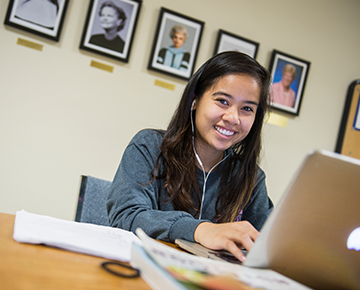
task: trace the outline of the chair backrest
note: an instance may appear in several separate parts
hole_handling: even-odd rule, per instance
[[[106,208],[106,203],[107,195],[110,189],[111,183],[112,182],[88,176],[81,176],[81,183],[75,221],[86,223],[90,223],[99,225],[110,226],[109,223]]]

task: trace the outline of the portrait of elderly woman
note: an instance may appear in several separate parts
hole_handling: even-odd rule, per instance
[[[101,26],[105,32],[102,34],[96,34],[91,36],[89,43],[109,49],[118,52],[122,53],[124,49],[125,41],[120,37],[119,32],[124,28],[126,20],[126,15],[123,9],[114,4],[112,1],[105,1],[101,6],[99,10],[99,17]]]
[[[186,41],[188,37],[188,32],[186,28],[182,25],[174,25],[170,31],[170,38],[172,39],[173,45],[166,48],[163,48],[159,51],[157,59],[157,63],[172,67],[181,70],[188,70],[189,67],[190,53],[185,50],[182,46]]]
[[[270,98],[271,102],[278,104],[279,104],[293,108],[295,104],[296,93],[295,92],[290,86],[294,80],[296,76],[296,69],[294,65],[288,63],[284,67],[283,71],[282,72],[282,79],[278,82],[272,84],[271,89]]]

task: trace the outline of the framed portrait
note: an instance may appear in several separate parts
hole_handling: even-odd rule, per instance
[[[310,62],[276,50],[273,50],[269,67],[272,77],[272,82],[270,96],[270,101],[271,107],[291,114],[297,116],[299,115],[300,107],[304,93],[305,86],[310,66]]]
[[[350,83],[347,92],[341,121],[336,144],[335,152],[352,157],[360,159],[360,97],[360,79],[356,79]]]
[[[91,0],[89,6],[88,12],[84,28],[80,45],[80,49],[83,49],[89,51],[108,57],[125,62],[129,61],[132,44],[138,20],[142,2],[141,0]]]
[[[214,55],[221,52],[226,51],[237,51],[245,53],[256,59],[257,54],[259,46],[259,43],[242,37],[226,31],[220,29],[218,33],[218,34],[214,51]]]
[[[197,20],[162,7],[160,13],[148,67],[148,69],[156,71],[182,79],[187,80],[192,76],[204,25],[204,22]]]
[[[59,41],[62,28],[69,0],[53,0],[49,1],[33,0],[11,0],[9,3],[7,13],[6,12],[5,24],[55,41]]]

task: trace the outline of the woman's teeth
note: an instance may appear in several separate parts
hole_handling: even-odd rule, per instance
[[[215,129],[222,134],[228,136],[232,136],[234,133],[234,131],[225,130],[225,129],[215,126]]]

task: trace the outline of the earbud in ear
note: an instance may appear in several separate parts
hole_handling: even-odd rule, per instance
[[[194,100],[191,107],[191,111],[195,110],[194,109],[194,105],[195,107],[196,100]]]

